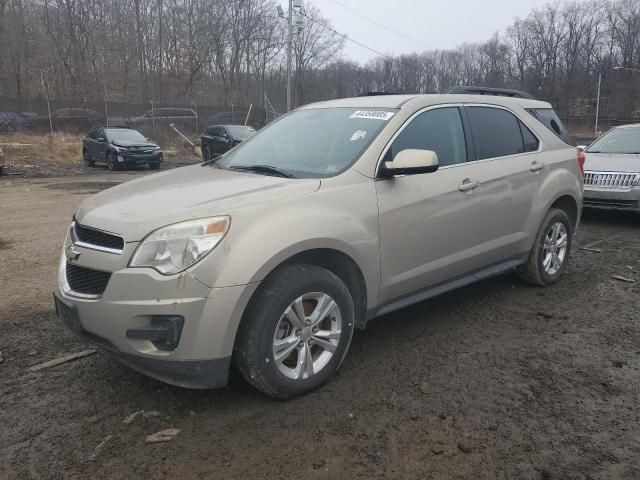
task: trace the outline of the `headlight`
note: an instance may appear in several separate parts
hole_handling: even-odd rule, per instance
[[[208,253],[215,248],[225,235],[230,225],[230,217],[226,216],[213,217],[183,222],[163,227],[153,232],[144,239],[137,248],[129,264],[130,267],[150,267],[165,275],[178,273],[190,267],[200,260]]]

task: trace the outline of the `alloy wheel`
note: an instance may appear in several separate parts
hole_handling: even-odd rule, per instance
[[[325,293],[317,292],[312,292],[303,295],[294,300],[284,311],[276,327],[273,340],[273,358],[280,372],[287,377],[294,380],[306,380],[321,371],[329,363],[337,348],[342,334],[342,318],[340,310],[334,299]]]
[[[568,234],[565,225],[561,222],[556,222],[549,229],[544,239],[542,261],[543,267],[546,273],[550,275],[555,275],[561,268],[566,257],[568,242]]]

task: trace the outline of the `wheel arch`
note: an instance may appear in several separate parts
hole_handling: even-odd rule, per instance
[[[364,273],[358,264],[350,255],[339,249],[330,247],[318,247],[303,250],[293,254],[282,260],[264,274],[263,284],[283,266],[294,264],[308,264],[324,268],[339,277],[345,284],[349,290],[354,301],[356,325],[357,328],[364,328],[366,324],[367,300],[368,302],[367,285]],[[254,293],[244,309],[245,312],[253,299],[261,289],[260,286]]]
[[[557,208],[562,210],[566,212],[569,217],[571,221],[573,230],[575,231],[579,220],[579,210],[578,203],[572,195],[565,194],[561,196],[554,200],[547,211],[553,208]]]

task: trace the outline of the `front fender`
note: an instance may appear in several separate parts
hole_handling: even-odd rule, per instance
[[[370,302],[377,302],[380,274],[377,203],[373,181],[359,175],[362,180],[351,184],[323,186],[318,192],[302,197],[249,207],[233,214],[230,231],[222,243],[194,272],[198,279],[207,285],[215,288],[249,284],[261,281],[279,265],[297,254],[314,249],[333,249],[350,257],[360,267],[367,286],[367,297]]]

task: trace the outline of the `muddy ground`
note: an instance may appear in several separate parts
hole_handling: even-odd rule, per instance
[[[587,214],[576,238],[569,269],[560,284],[545,290],[526,286],[509,273],[383,317],[355,335],[350,353],[339,373],[324,389],[288,402],[272,401],[236,379],[230,387],[219,391],[190,391],[168,386],[135,373],[101,353],[38,372],[27,372],[28,367],[88,347],[63,328],[55,317],[51,299],[61,244],[72,214],[79,202],[89,194],[149,171],[114,173],[102,170],[72,176],[0,179],[0,470],[0,478],[71,479],[103,478],[248,479],[260,478],[523,479],[640,479],[640,218],[626,215]],[[145,444],[146,435],[171,427],[181,430],[169,443]],[[610,278],[618,274],[638,281],[627,283]],[[601,253],[576,249],[579,245],[601,249]],[[127,424],[123,420],[138,411],[144,411]]]

